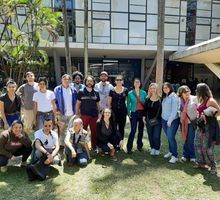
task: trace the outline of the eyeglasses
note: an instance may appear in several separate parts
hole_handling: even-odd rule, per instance
[[[186,91],[182,92],[185,94],[191,92],[188,90]]]
[[[163,87],[163,89],[170,89],[167,87]]]
[[[140,84],[140,82],[133,82],[136,84]]]
[[[111,112],[104,112],[104,114],[111,114]]]
[[[122,79],[116,79],[116,81],[122,81]]]
[[[70,79],[64,79],[62,80],[69,81],[70,81]]]

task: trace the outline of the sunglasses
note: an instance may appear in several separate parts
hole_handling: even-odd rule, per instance
[[[116,79],[116,81],[122,81],[122,79]]]
[[[187,91],[182,92],[185,94],[191,92],[187,90]]]

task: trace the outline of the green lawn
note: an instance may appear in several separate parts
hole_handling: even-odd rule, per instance
[[[116,154],[118,161],[116,162],[110,161],[109,156],[102,157],[99,155],[92,155],[93,159],[91,163],[86,168],[80,168],[77,164],[72,167],[67,167],[64,162],[63,167],[55,166],[45,181],[41,182],[40,181],[28,182],[27,176],[24,168],[20,168],[18,165],[14,166],[9,166],[7,173],[0,173],[0,200],[9,200],[13,199],[18,200],[37,200],[44,199],[48,200],[83,199],[161,199],[211,199],[220,199],[220,180],[218,176],[212,175],[207,170],[193,169],[193,163],[184,163],[180,161],[175,164],[171,164],[162,156],[168,152],[168,141],[163,131],[162,135],[161,156],[149,156],[150,150],[146,129],[145,127],[144,136],[144,152],[135,151],[131,156],[122,151]],[[179,130],[177,135],[179,158],[182,156],[182,142]],[[215,150],[216,160],[218,163],[220,159],[220,151],[218,146]],[[126,135],[124,147],[126,147],[127,138],[129,133],[130,127],[129,122],[126,127]],[[133,148],[136,149],[136,143]],[[31,136],[33,139],[33,132]]]

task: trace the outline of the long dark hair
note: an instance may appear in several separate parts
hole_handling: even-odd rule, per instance
[[[199,103],[204,104],[207,98],[213,98],[213,97],[212,93],[208,85],[204,83],[199,83],[196,88],[196,93]]]
[[[164,84],[163,82],[162,89],[162,98],[163,100],[166,96],[166,94],[163,90],[164,86],[167,86],[170,90],[168,95],[169,95],[173,92],[175,92],[173,87],[169,82],[165,82]]]
[[[140,81],[140,84],[139,89],[143,88],[142,87],[142,83],[140,79],[138,78],[134,78],[133,82],[132,89],[135,89],[134,83],[136,80]]]
[[[95,87],[96,81],[96,80],[93,76],[89,75],[85,78],[84,83],[86,86],[87,79],[90,78],[92,79],[94,83],[92,87],[93,89]]]
[[[105,110],[109,110],[111,112],[111,116],[109,120],[110,121],[110,125],[111,124],[115,123],[115,116],[111,109],[110,108],[106,108],[103,110],[102,111],[100,115],[99,120],[101,122],[105,121],[104,120],[104,114]]]

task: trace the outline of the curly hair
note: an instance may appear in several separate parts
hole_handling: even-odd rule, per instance
[[[75,71],[74,73],[73,71],[72,78],[74,80],[76,76],[79,76],[83,82],[84,77],[82,73],[78,71]]]
[[[213,98],[213,96],[211,91],[209,87],[206,83],[199,83],[196,88],[196,93],[198,100],[201,104],[204,104],[207,98]]]

